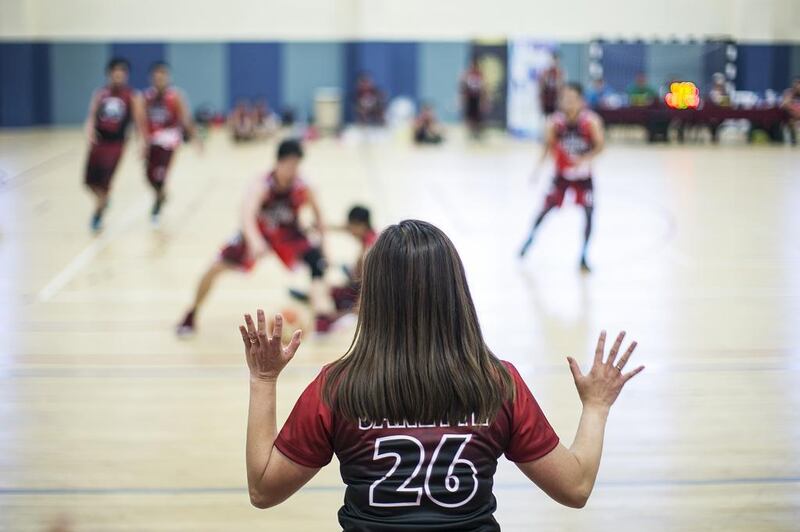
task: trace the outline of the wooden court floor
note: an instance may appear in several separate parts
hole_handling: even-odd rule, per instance
[[[597,219],[591,257],[595,272],[583,278],[576,270],[582,219],[574,206],[550,217],[528,258],[520,264],[515,255],[548,183],[527,184],[537,146],[496,136],[479,146],[455,139],[438,149],[415,149],[391,134],[382,139],[322,141],[310,146],[304,168],[330,223],[339,222],[353,202],[369,204],[379,225],[414,216],[432,221],[449,233],[462,253],[486,337],[497,355],[515,362],[562,439],[569,444],[578,421],[579,404],[564,357],[590,358],[590,347],[599,329],[625,329],[641,343],[636,356],[648,368],[624,393],[612,412],[598,485],[587,507],[579,511],[559,507],[504,461],[496,479],[499,523],[508,531],[800,531],[800,149],[738,145],[649,147],[629,140],[612,143],[597,165]],[[233,146],[224,135],[213,135],[202,154],[189,145],[178,154],[171,180],[171,195],[159,230],[148,225],[150,198],[136,151],[129,150],[118,173],[105,233],[96,239],[87,232],[91,204],[80,184],[86,146],[77,130],[0,132],[0,531],[40,531],[65,518],[73,531],[337,531],[336,513],[344,492],[334,463],[287,503],[266,512],[250,508],[245,489],[244,454],[247,378],[236,327],[241,314],[261,306],[271,312],[291,306],[285,288],[306,286],[305,272],[287,273],[269,258],[253,274],[224,277],[201,316],[198,336],[181,342],[172,333],[204,267],[235,229],[244,183],[270,167],[275,147],[269,143]],[[346,328],[325,338],[309,338],[279,384],[279,422],[321,365],[344,353],[352,331]],[[335,264],[351,260],[357,248],[345,236],[331,236],[328,253]]]

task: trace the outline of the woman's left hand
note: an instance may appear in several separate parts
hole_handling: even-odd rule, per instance
[[[258,326],[254,324],[251,315],[245,314],[246,327],[240,325],[239,329],[244,343],[246,359],[250,371],[251,379],[266,381],[276,381],[279,374],[294,356],[301,342],[302,336],[302,330],[295,331],[288,345],[284,347],[281,340],[282,336],[283,317],[279,314],[275,316],[274,325],[272,335],[268,337],[265,316],[263,310],[259,309],[257,313]]]

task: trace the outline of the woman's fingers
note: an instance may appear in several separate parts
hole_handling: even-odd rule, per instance
[[[250,314],[245,314],[244,317],[247,328],[247,331],[250,338],[252,338],[257,335],[257,330],[252,318]]]
[[[608,366],[613,365],[620,348],[623,340],[625,336],[625,331],[621,331],[618,335],[612,347],[607,360]]]
[[[243,341],[246,352],[249,352],[250,343],[247,331],[245,327],[241,325],[240,324],[239,328]]]
[[[604,329],[600,334],[597,344],[595,353],[594,364],[598,365],[603,363],[602,362],[605,346],[606,332]]]
[[[257,309],[258,331],[258,337],[262,342],[267,340],[267,331],[265,315],[263,309]]]
[[[294,333],[289,344],[285,349],[285,354],[288,360],[291,360],[299,347],[302,341],[302,330],[298,330],[294,332]]]
[[[571,357],[567,357],[568,364],[573,377],[576,381],[583,376],[579,367],[578,363]]]
[[[631,379],[645,369],[645,366],[640,366],[635,369],[629,373],[623,374],[623,384],[627,382],[627,381]]]
[[[274,320],[273,330],[271,340],[276,340],[280,342],[282,336],[283,318],[281,314],[276,314]]]
[[[616,365],[616,368],[621,371],[623,370],[629,359],[636,348],[638,344],[636,341],[633,341]]]

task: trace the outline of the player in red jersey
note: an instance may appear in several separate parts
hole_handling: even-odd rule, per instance
[[[364,258],[367,252],[377,240],[377,233],[372,227],[370,210],[358,204],[349,210],[346,227],[340,228],[355,238],[361,246],[359,256],[353,268],[345,267],[344,269],[348,279],[347,283],[342,286],[334,286],[329,290],[336,312],[328,317],[332,322],[355,309],[360,288],[360,282]],[[294,289],[290,289],[290,295],[297,300],[306,303],[310,301],[308,294]],[[334,226],[329,230],[336,230]]]
[[[195,300],[177,329],[179,336],[194,333],[197,313],[219,275],[230,270],[250,271],[259,259],[271,249],[288,269],[294,268],[300,260],[308,265],[312,279],[312,305],[318,321],[317,328],[324,330],[327,323],[326,314],[323,309],[328,292],[323,280],[326,266],[321,249],[323,245],[313,245],[299,225],[299,213],[302,207],[309,206],[313,212],[316,229],[321,238],[325,233],[321,213],[313,192],[298,174],[303,152],[300,143],[294,140],[285,140],[279,145],[276,166],[270,173],[257,179],[247,191],[242,210],[242,229],[221,251],[218,257],[202,277],[196,292]]]
[[[567,191],[572,190],[575,195],[575,202],[584,208],[586,222],[580,264],[581,269],[586,272],[590,271],[587,259],[588,244],[591,234],[594,203],[591,161],[602,151],[604,144],[604,135],[602,121],[598,115],[586,107],[581,86],[576,83],[568,83],[562,91],[560,102],[561,111],[554,114],[546,125],[545,146],[539,166],[551,152],[555,160],[556,174],[543,209],[536,218],[527,240],[520,251],[520,256],[524,257],[533,242],[536,230],[550,211],[562,205]]]
[[[487,105],[486,86],[483,75],[480,69],[478,58],[474,57],[471,62],[470,66],[462,76],[460,82],[461,103],[465,121],[469,131],[473,137],[477,138],[481,135]]]
[[[552,62],[550,66],[542,72],[539,78],[539,89],[540,103],[542,112],[546,117],[557,111],[560,91],[564,83],[563,76],[563,72],[561,68],[558,53],[552,52]]]
[[[383,93],[375,84],[371,77],[366,73],[361,73],[358,78],[356,85],[355,102],[355,110],[358,123],[364,125],[383,125],[385,119],[384,115],[385,107],[385,97]]]
[[[195,127],[184,95],[178,88],[171,86],[169,67],[167,63],[160,61],[150,66],[151,86],[143,92],[147,117],[148,147],[145,154],[146,164],[146,176],[155,193],[156,198],[151,211],[152,222],[157,223],[166,196],[165,187],[168,169],[175,151],[183,140],[189,140],[194,137]]]
[[[781,107],[785,110],[788,116],[788,125],[790,136],[790,141],[792,145],[797,145],[797,129],[800,124],[800,76],[793,80],[792,86],[784,92],[781,103]]]
[[[120,58],[114,58],[109,61],[106,71],[108,80],[107,85],[95,91],[92,97],[85,125],[86,134],[90,144],[85,174],[85,183],[96,198],[95,210],[91,220],[91,227],[94,232],[99,232],[102,227],[102,218],[107,206],[113,176],[123,152],[128,125],[133,120],[144,138],[145,130],[141,98],[128,84],[130,66],[127,60]]]
[[[298,330],[285,348],[281,345],[282,319],[277,315],[272,333],[267,332],[264,312],[259,310],[256,325],[248,314],[240,331],[250,372],[250,399],[246,450],[247,476],[251,503],[260,508],[275,506],[293,495],[336,455],[346,490],[338,521],[345,531],[497,531],[493,482],[499,457],[503,454],[554,500],[572,507],[583,507],[592,491],[600,463],[607,415],[625,383],[644,368],[622,373],[636,346],[635,342],[617,359],[625,335],[621,332],[605,360],[605,332],[600,334],[591,371],[584,375],[573,358],[567,358],[584,409],[574,441],[569,449],[562,444],[514,365],[498,359],[485,344],[460,259],[451,241],[440,230],[425,222],[407,220],[385,229],[365,259],[357,332],[348,354],[324,368],[303,392],[279,433],[276,420],[276,388],[279,375],[300,346],[301,334]]]

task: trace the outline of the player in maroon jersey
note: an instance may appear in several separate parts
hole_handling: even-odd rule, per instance
[[[369,209],[360,205],[356,205],[349,210],[346,227],[338,228],[330,226],[329,230],[341,229],[357,240],[360,246],[360,252],[353,268],[345,267],[344,269],[348,279],[347,283],[341,286],[332,286],[329,290],[336,312],[328,317],[333,321],[354,310],[358,299],[364,257],[377,239],[377,233],[373,228]],[[298,290],[290,289],[290,294],[294,299],[306,303],[310,301],[308,294]]]
[[[315,227],[321,238],[325,233],[319,206],[312,191],[299,176],[298,172],[303,153],[300,143],[294,140],[285,140],[278,147],[276,168],[265,176],[259,177],[247,191],[242,210],[242,230],[223,247],[218,257],[203,275],[197,289],[194,302],[177,329],[179,336],[195,332],[196,315],[219,275],[230,270],[250,271],[259,259],[271,249],[287,268],[292,269],[301,261],[308,265],[312,279],[311,301],[317,322],[317,330],[324,332],[330,324],[324,309],[327,298],[327,288],[323,280],[326,264],[321,250],[323,245],[313,245],[299,224],[299,213],[302,207],[310,206],[315,219]]]
[[[106,71],[108,80],[106,85],[95,92],[92,97],[85,125],[86,134],[90,144],[85,174],[85,183],[95,197],[96,203],[90,226],[95,233],[102,229],[102,218],[107,206],[112,179],[124,149],[128,125],[134,121],[143,137],[145,132],[141,98],[128,84],[130,66],[127,60],[120,58],[114,58],[109,61]]]
[[[477,57],[473,57],[470,66],[462,76],[460,82],[460,89],[462,109],[464,115],[464,119],[469,131],[473,137],[478,138],[482,131],[487,104],[486,86]]]
[[[359,75],[356,86],[355,105],[356,118],[358,123],[364,125],[382,125],[384,122],[384,116],[385,100],[384,95],[376,85],[370,76],[366,72]]]
[[[560,91],[564,83],[563,76],[563,72],[561,68],[558,53],[552,52],[552,61],[549,67],[542,72],[539,78],[539,93],[542,112],[545,116],[549,116],[557,110]]]
[[[499,457],[503,454],[554,500],[572,507],[583,507],[593,489],[601,458],[604,431],[609,410],[626,382],[644,368],[622,373],[637,344],[633,342],[618,360],[625,333],[620,333],[605,360],[605,331],[600,334],[591,371],[584,375],[573,358],[567,359],[584,409],[572,446],[564,447],[514,365],[497,358],[485,344],[460,259],[451,241],[440,230],[425,222],[406,220],[384,230],[366,257],[356,336],[347,355],[325,367],[301,395],[279,433],[276,420],[276,387],[280,372],[296,353],[302,338],[297,330],[286,347],[281,345],[282,317],[276,316],[272,333],[266,330],[264,311],[258,311],[257,325],[248,314],[240,331],[250,372],[250,399],[246,450],[247,476],[251,503],[260,508],[275,506],[290,497],[337,455],[346,490],[338,521],[345,531],[422,531],[499,531],[493,515],[497,504],[491,488]]]
[[[800,76],[793,80],[791,87],[785,91],[782,97],[781,106],[787,112],[787,123],[789,130],[791,145],[797,145],[797,129],[800,124]]]
[[[148,147],[145,155],[146,163],[146,176],[155,193],[155,199],[151,212],[152,222],[157,223],[166,196],[165,187],[169,166],[175,151],[181,143],[194,137],[195,127],[184,95],[179,89],[171,85],[169,67],[164,61],[158,61],[151,66],[151,87],[145,90],[143,95],[145,103],[148,135]]]
[[[566,194],[571,189],[574,193],[576,203],[584,208],[586,219],[580,266],[585,273],[590,271],[587,259],[588,244],[591,235],[594,204],[591,161],[602,151],[604,144],[604,135],[602,121],[598,115],[586,107],[581,86],[576,83],[568,83],[562,91],[560,102],[561,111],[553,114],[546,125],[545,146],[539,166],[551,152],[555,160],[556,174],[542,210],[535,219],[528,238],[520,251],[520,256],[524,257],[533,242],[536,231],[548,213],[562,205]],[[538,175],[538,169],[533,176]]]

